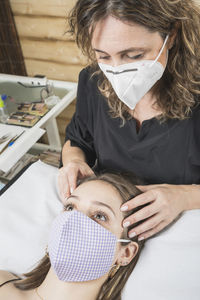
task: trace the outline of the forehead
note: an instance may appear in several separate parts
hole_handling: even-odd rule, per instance
[[[82,200],[89,202],[94,201],[98,201],[103,202],[110,205],[110,206],[114,205],[118,205],[120,206],[122,202],[122,199],[120,195],[116,189],[110,184],[106,182],[98,180],[93,180],[95,181],[91,181],[83,183],[79,186],[76,189],[73,194],[79,196],[81,201]]]
[[[97,23],[93,33],[92,42],[92,47],[97,48],[106,52],[110,51],[115,50],[122,51],[127,48],[134,47],[148,47],[153,44],[158,43],[163,40],[158,32],[152,33],[145,27],[135,23],[125,23],[109,15],[106,19],[102,20]]]

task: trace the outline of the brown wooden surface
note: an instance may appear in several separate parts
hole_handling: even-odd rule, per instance
[[[12,9],[15,15],[22,15],[20,14],[27,15],[33,15],[54,16],[60,16],[65,17],[69,11],[73,6],[75,2],[76,4],[76,0],[44,0],[40,1],[36,0],[10,0],[12,7]]]
[[[32,76],[36,74],[44,74],[50,79],[58,79],[69,81],[77,81],[79,72],[87,63],[85,58],[83,57],[72,38],[69,34],[64,34],[67,30],[67,22],[66,17],[76,0],[41,0],[38,6],[38,1],[32,0],[11,0],[11,6],[13,11],[18,32],[22,48],[28,75]]]
[[[58,17],[34,15],[15,15],[15,19],[18,32],[21,37],[33,38],[42,39],[62,40],[66,41],[67,40],[73,40],[73,39],[70,35],[66,33],[68,29],[66,18],[67,17]]]
[[[79,73],[82,68],[81,66],[77,65],[67,65],[69,64],[64,65],[63,63],[55,63],[51,61],[47,61],[30,59],[25,59],[26,68],[28,73],[31,77],[37,74],[44,75],[51,79],[67,81],[71,81],[75,82],[77,80],[78,76]]]
[[[25,59],[35,59],[47,61],[51,61],[55,63],[61,63],[65,65],[76,65],[83,66],[87,63],[85,59],[79,50],[76,46],[74,42],[64,41],[39,40],[34,40],[25,38],[21,38],[21,44],[23,52]],[[34,42],[34,46],[33,48],[33,44]]]

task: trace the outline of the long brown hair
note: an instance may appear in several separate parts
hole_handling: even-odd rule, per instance
[[[132,174],[126,173],[109,173],[107,172],[102,174],[85,178],[78,182],[78,185],[82,184],[89,181],[94,181],[99,180],[107,183],[113,186],[117,191],[120,194],[123,204],[131,198],[141,194],[141,192],[135,185],[142,183],[141,180]],[[126,266],[121,266],[118,270],[113,277],[109,277],[104,283],[101,288],[97,297],[96,300],[121,300],[121,292],[126,282],[134,268],[136,264],[145,241],[138,241],[137,237],[135,237],[130,240],[138,242],[139,249],[136,255],[132,261]],[[51,266],[50,261],[48,255],[44,255],[46,256],[43,258],[35,269],[28,273],[24,274],[24,279],[19,280],[15,284],[16,287],[22,290],[28,290],[33,289],[39,287],[44,280]],[[130,239],[127,231],[141,223],[141,221],[126,229],[125,228],[121,238]],[[127,216],[138,210],[144,206],[141,206],[137,208],[124,214],[124,216]]]
[[[92,35],[98,21],[102,20],[110,15],[124,22],[135,23],[144,26],[151,32],[159,32],[164,41],[167,34],[171,34],[177,32],[174,45],[170,50],[167,66],[163,76],[155,86],[154,93],[157,99],[156,103],[156,107],[162,111],[162,115],[157,118],[164,120],[171,118],[185,119],[189,116],[194,106],[199,104],[200,96],[200,49],[199,45],[200,37],[200,7],[192,0],[144,0],[140,1],[136,0],[78,0],[70,14],[68,19],[70,28],[69,32],[74,36],[77,44],[88,58],[95,71],[94,73],[98,75],[98,87],[102,94],[108,99],[108,103],[113,117],[121,117],[123,121],[131,117],[126,106],[118,99],[111,85],[103,73],[99,70],[94,53],[91,46]]]

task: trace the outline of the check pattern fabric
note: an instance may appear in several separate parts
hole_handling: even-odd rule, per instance
[[[110,269],[113,263],[117,240],[116,236],[99,224],[82,213],[75,210],[68,212],[64,212],[57,217],[53,222],[49,237],[48,249],[52,267],[60,280],[64,281],[73,282],[90,281],[99,278],[107,273]]]

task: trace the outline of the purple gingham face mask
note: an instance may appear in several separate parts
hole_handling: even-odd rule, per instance
[[[68,282],[77,282],[94,280],[106,274],[110,269],[113,263],[117,242],[130,242],[130,240],[117,239],[117,237],[109,231],[82,213],[75,210],[68,212],[64,212],[57,217],[54,221],[50,232],[48,245],[49,255],[52,267],[60,280]]]

